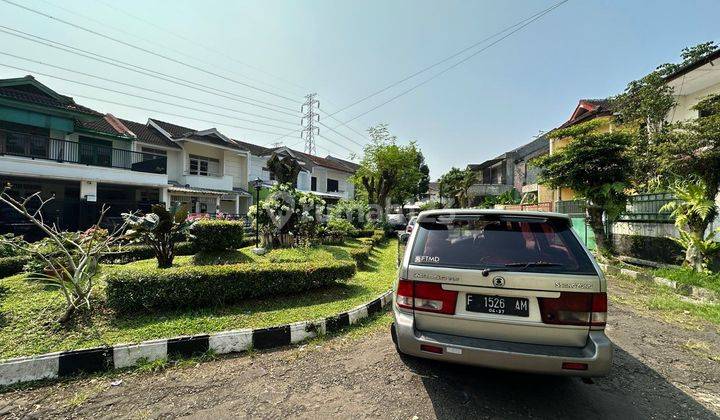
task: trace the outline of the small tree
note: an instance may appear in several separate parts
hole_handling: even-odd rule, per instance
[[[468,169],[462,170],[454,167],[441,177],[439,181],[444,195],[454,199],[453,207],[468,207],[470,202],[470,188],[478,181],[476,173]]]
[[[675,200],[668,203],[662,207],[660,211],[670,211],[679,233],[679,238],[671,238],[686,250],[684,263],[695,271],[702,271],[710,254],[718,249],[718,243],[714,241],[714,232],[707,234],[705,232],[710,221],[718,212],[713,198],[708,198],[708,188],[702,180],[697,179],[679,180],[670,186],[669,190],[675,195]]]
[[[195,222],[188,220],[188,212],[186,207],[178,204],[173,204],[168,212],[163,204],[152,205],[151,212],[141,217],[133,213],[123,213],[122,216],[129,228],[125,236],[133,241],[145,243],[153,248],[157,261],[158,268],[171,268],[174,258],[174,247],[176,242],[191,236],[189,230]]]
[[[299,174],[302,169],[300,164],[296,159],[291,156],[281,156],[274,154],[267,160],[267,166],[270,171],[278,182],[282,184],[290,184],[293,188],[297,188],[297,179]]]
[[[50,225],[45,222],[42,212],[44,206],[54,198],[43,199],[38,192],[23,199],[16,199],[10,195],[11,186],[7,185],[0,194],[0,201],[24,216],[34,225],[40,229],[55,246],[57,253],[49,254],[44,247],[5,237],[0,237],[4,245],[12,247],[40,262],[38,272],[31,273],[30,279],[38,280],[61,291],[66,303],[65,312],[58,318],[58,322],[63,323],[71,319],[78,309],[91,309],[90,299],[95,283],[95,279],[99,272],[99,261],[101,256],[111,252],[111,248],[121,240],[121,233],[126,229],[126,224],[119,226],[111,234],[100,226],[109,207],[103,206],[96,224],[84,232],[64,232],[58,229],[56,225]]]
[[[551,138],[572,138],[567,145],[553,154],[540,157],[532,162],[540,168],[540,182],[552,188],[570,188],[581,198],[587,200],[587,216],[595,237],[598,250],[602,253],[608,252],[610,247],[604,229],[603,216],[611,221],[617,218],[624,209],[627,198],[624,192],[629,180],[631,162],[628,152],[632,136],[622,131],[599,133],[595,132],[596,125],[586,123],[549,133]]]
[[[408,189],[408,193],[414,195],[422,178],[419,151],[413,141],[408,145],[398,145],[396,136],[390,134],[386,124],[381,124],[368,130],[372,141],[364,149],[364,153],[358,169],[352,179],[355,185],[364,189],[369,203],[384,207],[388,198],[400,189]]]

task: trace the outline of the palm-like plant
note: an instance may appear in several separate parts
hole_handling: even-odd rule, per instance
[[[158,268],[166,268],[171,267],[174,259],[174,246],[176,242],[187,237],[192,237],[189,230],[195,222],[188,220],[188,209],[181,205],[173,204],[169,211],[162,205],[153,205],[150,213],[140,216],[133,214],[123,213],[122,216],[129,228],[124,237],[137,242],[142,242],[152,247],[158,263]]]
[[[710,253],[717,249],[714,239],[715,232],[706,235],[705,231],[710,221],[718,211],[714,200],[709,197],[707,185],[700,179],[678,180],[669,187],[676,199],[664,205],[659,211],[664,212],[669,212],[680,234],[680,238],[671,238],[683,247],[686,253],[685,263],[696,271],[704,270],[704,263]]]

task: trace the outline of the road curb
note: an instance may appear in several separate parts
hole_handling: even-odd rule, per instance
[[[658,285],[665,286],[675,290],[679,294],[705,300],[716,300],[720,299],[717,293],[711,290],[705,288],[684,284],[662,277],[656,277],[646,273],[624,268],[617,267],[603,263],[599,263],[600,268],[606,273],[610,275],[622,275],[643,281],[652,282]]]
[[[359,321],[382,311],[392,300],[392,291],[387,291],[374,300],[337,315],[317,320],[299,322],[266,328],[225,331],[216,333],[151,340],[135,344],[118,344],[111,347],[102,347],[51,353],[34,356],[16,358],[0,361],[0,386],[45,379],[51,379],[71,376],[81,373],[92,373],[135,366],[141,361],[150,361],[175,357],[185,358],[204,353],[210,350],[218,354],[223,354],[246,351],[250,349],[268,349],[290,345],[324,334],[336,332]]]

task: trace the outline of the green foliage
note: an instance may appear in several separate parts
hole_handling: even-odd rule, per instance
[[[150,246],[142,244],[135,244],[131,245],[126,245],[113,248],[106,254],[101,257],[100,262],[110,264],[124,264],[136,261],[143,260],[155,257],[155,250]],[[186,241],[176,243],[174,249],[174,255],[178,256],[195,254],[197,251],[193,242]]]
[[[203,251],[193,255],[192,264],[200,266],[213,265],[223,265],[245,263],[250,262],[253,260],[242,252],[237,250],[212,250],[208,251]]]
[[[384,206],[387,198],[400,193],[400,188],[410,188],[407,194],[416,194],[419,186],[423,180],[423,174],[420,169],[424,162],[420,152],[413,141],[408,145],[398,145],[396,136],[391,135],[386,124],[381,124],[368,130],[371,140],[364,148],[363,158],[360,162],[360,166],[353,176],[352,181],[359,189],[363,189],[369,203]]]
[[[379,245],[383,243],[384,243],[387,238],[386,232],[382,230],[376,230],[371,237],[371,243],[374,245]]]
[[[8,234],[0,235],[0,258],[21,256],[21,255],[25,254],[22,249],[26,244],[22,236],[17,236],[11,233],[6,233]]]
[[[713,195],[703,180],[695,178],[678,180],[670,186],[669,190],[675,195],[675,200],[669,202],[662,207],[660,211],[670,212],[678,229],[679,238],[669,238],[682,246],[686,253],[685,264],[697,271],[703,271],[711,255],[720,249],[720,244],[714,241],[715,232],[705,233],[706,228],[717,213],[717,207]]]
[[[587,201],[587,211],[599,251],[607,252],[609,248],[604,228],[603,215],[609,220],[615,220],[624,209],[627,199],[625,190],[629,182],[632,163],[628,150],[632,139],[630,134],[620,130],[612,132],[598,133],[583,124],[576,130],[576,136],[571,138],[568,144],[555,153],[535,159],[532,163],[540,168],[540,182],[552,188],[570,188]]]
[[[321,220],[325,210],[326,202],[314,194],[298,191],[289,184],[277,184],[272,187],[267,197],[259,203],[260,207],[259,217],[255,206],[251,206],[249,210],[252,226],[265,234],[270,234],[274,239],[274,244],[265,244],[269,246],[281,245],[277,238],[280,234],[293,234],[301,245],[308,245],[319,238]]]
[[[366,267],[367,263],[370,259],[370,255],[372,250],[372,245],[363,245],[365,246],[350,249],[350,254],[353,259],[357,265],[358,268],[362,268]]]
[[[23,267],[31,260],[28,256],[11,256],[7,257],[0,257],[0,279],[17,274],[23,271]]]
[[[357,229],[362,229],[368,219],[368,215],[370,211],[370,207],[366,202],[358,200],[341,200],[330,209],[329,216],[329,220],[338,219],[343,219],[348,221]]]
[[[210,251],[233,250],[243,246],[244,222],[240,221],[220,220],[210,220],[198,220],[189,231],[194,237],[193,241],[197,250],[201,252]]]
[[[469,188],[478,181],[477,173],[469,169],[461,170],[452,166],[450,171],[443,175],[441,177],[439,181],[440,185],[440,190],[443,196],[454,199],[453,207],[469,207]]]
[[[658,67],[657,71],[664,76],[673,73],[681,68],[699,60],[718,49],[713,40],[690,47],[683,48],[680,55],[682,59],[682,63],[667,63]]]
[[[273,153],[271,157],[268,160],[266,165],[277,181],[282,184],[287,184],[295,188],[297,187],[297,178],[302,168],[297,159],[289,155],[283,156]]]
[[[109,273],[107,277],[107,303],[118,312],[131,312],[153,310],[166,310],[228,305],[251,299],[273,296],[289,295],[328,285],[334,282],[351,278],[355,273],[355,264],[347,261],[333,260],[317,263],[245,264],[175,267],[164,269],[152,269],[134,267],[130,265]]]
[[[423,211],[437,209],[441,209],[443,205],[439,203],[441,202],[435,201],[430,201],[428,202],[422,203],[419,208],[420,211]]]
[[[159,268],[166,268],[171,266],[175,255],[174,250],[175,243],[188,237],[194,222],[188,220],[188,211],[184,206],[173,204],[169,211],[162,204],[152,205],[151,212],[142,216],[126,213],[121,215],[129,227],[125,234],[126,238],[136,242],[143,243],[153,248],[157,262]]]
[[[327,228],[329,232],[340,232],[345,236],[352,237],[356,236],[359,231],[351,222],[345,219],[341,218],[330,218],[327,224]]]

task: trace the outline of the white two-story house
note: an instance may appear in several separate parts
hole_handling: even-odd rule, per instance
[[[70,97],[59,94],[30,76],[18,78],[0,80],[0,183],[12,185],[11,194],[17,197],[25,197],[39,191],[44,199],[55,197],[42,208],[45,220],[73,230],[88,226],[96,220],[100,208],[104,205],[111,207],[106,219],[119,218],[121,211],[146,210],[152,204],[160,202],[162,191],[168,184],[166,156],[143,150],[143,146],[154,147],[154,140],[141,130],[110,115],[106,115],[78,104]],[[8,206],[0,206],[0,230],[32,234],[32,226]]]
[[[352,162],[329,156],[324,158],[308,154],[285,147],[267,148],[243,142],[237,141],[240,146],[251,150],[249,178],[251,182],[259,178],[263,181],[265,186],[271,186],[275,181],[274,177],[267,165],[270,156],[277,155],[282,157],[289,156],[297,160],[301,168],[297,181],[297,189],[303,191],[314,193],[322,197],[331,204],[342,199],[354,199],[354,185],[350,179],[359,166]]]
[[[197,130],[150,118],[147,124],[167,140],[180,148],[173,150],[167,150],[168,166],[168,185],[163,202],[182,203],[188,206],[192,213],[221,213],[233,215],[245,215],[251,200],[248,190],[250,151],[214,128]]]

